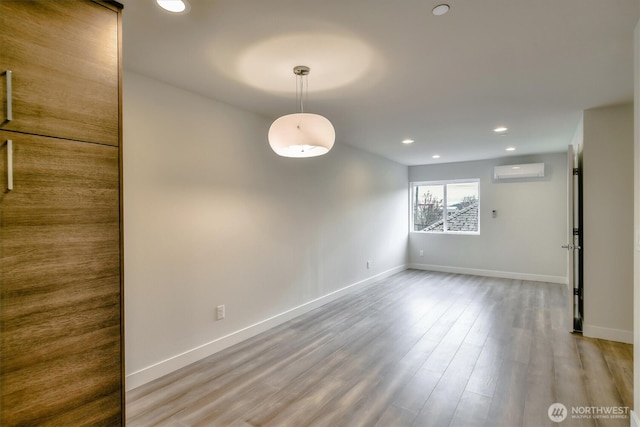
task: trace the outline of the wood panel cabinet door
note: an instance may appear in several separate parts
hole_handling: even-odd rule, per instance
[[[118,145],[119,125],[119,52],[118,31],[119,13],[115,7],[90,1],[14,0],[0,0],[0,98],[2,102],[0,117],[0,128],[48,136],[57,136],[61,138]],[[10,105],[12,112],[12,121],[7,121]]]
[[[121,324],[119,147],[92,144],[4,131],[0,132],[0,258],[0,426],[35,425],[71,426],[120,425],[123,412],[122,401]],[[8,166],[12,163],[13,191],[7,191],[9,173]],[[12,159],[7,158],[10,144],[13,152]]]

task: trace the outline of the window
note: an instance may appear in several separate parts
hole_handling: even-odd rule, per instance
[[[479,179],[473,180],[440,181],[434,182],[417,182],[411,184],[412,216],[412,232],[443,233],[479,234]]]

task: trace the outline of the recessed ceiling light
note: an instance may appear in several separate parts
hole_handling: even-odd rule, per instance
[[[436,16],[440,16],[445,14],[450,10],[450,6],[446,4],[440,4],[433,8],[432,13]]]
[[[494,130],[494,132],[499,133],[503,133],[507,131],[508,129],[507,127],[501,126],[500,127],[496,127]]]
[[[157,5],[167,11],[174,13],[188,13],[190,6],[187,0],[156,0]]]
[[[506,148],[506,151],[514,151],[517,149],[514,147],[510,147]]]
[[[404,144],[411,144],[415,142],[413,139],[405,139],[401,142]]]
[[[519,166],[513,166],[512,169],[514,170],[518,170],[522,168]]]
[[[435,154],[437,155],[433,155],[432,158],[434,159],[438,159],[442,156]]]

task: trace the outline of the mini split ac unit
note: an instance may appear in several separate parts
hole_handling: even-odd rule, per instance
[[[523,178],[544,177],[544,163],[536,163],[532,164],[507,165],[494,167],[494,179],[498,180],[503,179],[516,179]]]

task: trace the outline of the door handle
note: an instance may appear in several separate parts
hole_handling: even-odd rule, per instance
[[[13,153],[12,140],[7,140],[6,144],[7,146],[7,191],[13,191]]]
[[[578,245],[574,245],[568,244],[570,245],[562,245],[561,247],[568,250],[580,250],[581,248],[582,247]]]
[[[9,122],[12,121],[12,70],[7,70],[3,73],[6,77],[5,85],[6,83],[6,117],[5,122]]]

